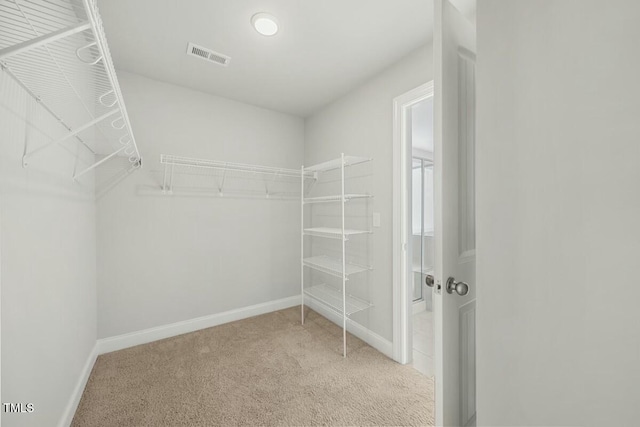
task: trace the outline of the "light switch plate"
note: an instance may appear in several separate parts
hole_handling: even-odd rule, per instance
[[[374,212],[373,215],[373,227],[380,227],[381,221],[381,217],[379,212]]]

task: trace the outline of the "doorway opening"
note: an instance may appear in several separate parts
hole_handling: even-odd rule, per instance
[[[393,343],[394,359],[402,364],[413,363],[414,368],[428,376],[435,376],[435,334],[433,310],[433,288],[427,286],[427,277],[432,277],[435,259],[434,228],[434,181],[433,82],[428,82],[396,98],[394,102],[394,281],[394,300],[400,303],[394,305],[394,338]]]
[[[414,149],[412,163],[412,231],[411,235],[412,257],[412,284],[413,288],[412,303],[412,363],[414,368],[426,375],[433,376],[435,363],[434,358],[435,340],[433,314],[433,301],[432,288],[426,285],[427,276],[433,276],[434,256],[434,250],[433,161],[419,156],[416,152],[416,120],[412,122]],[[423,108],[419,104],[430,103],[430,99],[418,104],[412,108]]]
[[[429,97],[410,106],[410,120],[404,125],[409,127],[405,135],[410,136],[412,154],[411,183],[411,237],[412,255],[411,259],[413,292],[412,299],[412,364],[415,369],[428,376],[434,376],[434,353],[435,345],[432,288],[427,286],[427,276],[433,276],[435,257],[434,222],[433,117],[433,97]]]

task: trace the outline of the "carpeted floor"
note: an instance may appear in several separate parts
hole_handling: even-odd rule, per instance
[[[399,365],[355,337],[348,336],[348,358],[342,359],[342,329],[309,309],[304,327],[300,323],[298,307],[267,314],[163,340],[100,356],[97,360],[71,426],[192,426],[241,425],[246,426],[369,425],[433,425],[433,381],[409,366]]]

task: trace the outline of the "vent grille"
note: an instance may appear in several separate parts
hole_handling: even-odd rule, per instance
[[[231,58],[223,54],[219,53],[207,48],[191,43],[188,44],[187,53],[188,55],[197,57],[204,60],[218,64],[224,66],[228,66]]]

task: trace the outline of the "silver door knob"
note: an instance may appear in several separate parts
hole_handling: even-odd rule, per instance
[[[433,275],[426,275],[425,280],[426,285],[430,287],[433,287],[435,282],[434,277]]]
[[[468,294],[469,288],[468,284],[464,282],[456,282],[453,277],[448,277],[446,284],[446,289],[449,294],[451,294],[455,291],[458,295],[463,296]]]

